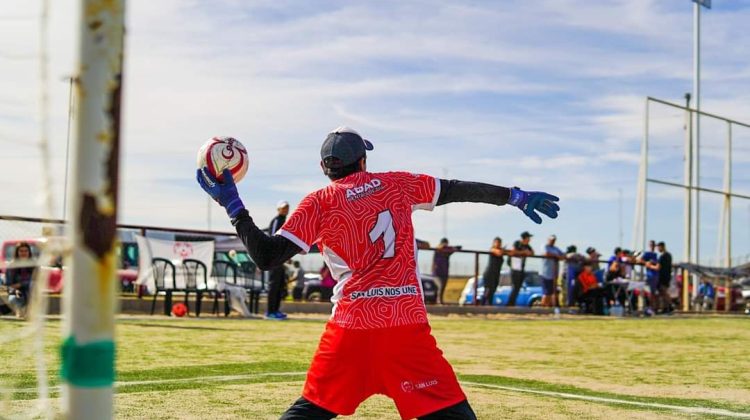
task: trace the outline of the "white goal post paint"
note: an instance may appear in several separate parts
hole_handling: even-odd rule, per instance
[[[118,195],[120,108],[124,21],[124,0],[81,0],[78,69],[74,84],[79,106],[75,110],[74,159],[70,201],[68,211],[69,241],[72,247],[72,255],[67,255],[71,269],[66,275],[63,305],[63,336],[61,368],[63,405],[64,417],[70,419],[107,419],[113,417],[114,345],[115,284],[117,263],[116,248],[116,230]]]

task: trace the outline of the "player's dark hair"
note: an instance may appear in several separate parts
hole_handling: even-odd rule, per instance
[[[367,158],[364,156],[355,162],[349,165],[344,166],[340,166],[340,160],[336,158],[326,158],[323,162],[325,175],[329,177],[329,179],[334,180],[340,179],[352,174],[360,171],[360,160]]]

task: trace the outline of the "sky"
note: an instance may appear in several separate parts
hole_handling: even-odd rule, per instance
[[[531,231],[537,250],[553,232],[560,246],[596,247],[606,255],[617,245],[631,247],[639,157],[644,128],[644,103],[646,95],[682,104],[692,85],[692,2],[644,0],[583,2],[568,0],[502,1],[354,1],[128,0],[119,221],[123,223],[232,231],[224,210],[209,202],[194,180],[196,150],[212,135],[238,137],[249,150],[250,170],[238,189],[252,216],[264,227],[274,215],[275,202],[286,199],[295,206],[305,194],[328,184],[319,167],[319,148],[327,132],[340,125],[352,126],[375,144],[375,150],[368,154],[369,171],[401,170],[550,192],[560,197],[561,217],[536,226],[515,208],[473,204],[453,204],[413,215],[417,236],[434,244],[444,235],[467,248],[486,249],[496,235],[509,244],[523,231]],[[39,150],[39,22],[40,1],[3,0],[0,10],[0,173],[3,191],[0,215],[45,216],[41,200],[43,166]],[[711,10],[703,10],[702,110],[750,123],[750,1],[715,1]],[[69,85],[63,80],[76,69],[78,11],[76,0],[50,1],[49,52],[50,138],[55,217],[63,216]],[[653,105],[651,121],[650,175],[672,182],[682,182],[683,115],[678,110]],[[680,190],[650,185],[647,237],[665,241],[678,260],[683,256],[683,194]],[[727,124],[702,120],[701,183],[708,188],[721,188]],[[734,128],[733,171],[735,192],[750,194],[750,129]],[[720,197],[701,195],[701,256],[716,258]],[[733,211],[733,255],[746,260],[750,254],[750,201],[735,200]]]

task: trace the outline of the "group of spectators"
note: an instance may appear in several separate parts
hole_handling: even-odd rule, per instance
[[[507,306],[514,306],[523,283],[526,262],[526,258],[535,254],[529,243],[533,235],[528,232],[523,232],[520,239],[514,242],[512,250],[503,248],[502,239],[498,237],[494,238],[489,253],[488,265],[483,274],[485,293],[479,299],[482,305],[493,305],[493,298],[500,281],[500,274],[504,261],[504,256],[509,256],[509,263],[511,267],[511,280],[513,287]],[[449,258],[455,252],[461,250],[461,246],[450,246],[448,238],[443,238],[435,249],[432,267],[432,275],[438,280],[438,303],[444,303],[444,296],[449,274]]]
[[[582,255],[575,245],[568,246],[564,252],[556,246],[557,238],[554,234],[548,237],[542,254],[536,254],[530,244],[533,235],[524,231],[509,249],[504,248],[501,237],[494,238],[490,248],[486,267],[483,273],[484,293],[478,299],[481,305],[492,305],[506,256],[510,269],[511,291],[506,306],[515,306],[526,275],[526,258],[537,255],[544,258],[540,274],[542,281],[543,295],[541,305],[547,307],[560,307],[558,279],[562,279],[567,289],[567,305],[580,304],[587,312],[604,313],[608,307],[614,304],[624,304],[626,298],[623,285],[634,279],[633,270],[641,265],[645,271],[645,279],[649,289],[646,314],[651,315],[660,311],[666,313],[673,311],[669,291],[672,274],[672,255],[667,251],[665,242],[649,241],[648,251],[635,253],[618,247],[607,261],[601,260],[601,254],[593,247],[588,247]],[[433,259],[433,275],[438,280],[439,294],[438,302],[442,303],[448,276],[449,256],[462,248],[449,245],[447,238],[443,238],[435,251]],[[704,282],[698,297],[713,294],[713,288]]]

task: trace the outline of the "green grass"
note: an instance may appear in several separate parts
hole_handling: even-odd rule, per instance
[[[750,320],[742,318],[588,319],[579,318],[558,320],[533,316],[519,320],[470,317],[432,318],[433,333],[462,381],[488,385],[464,387],[480,418],[644,418],[685,418],[685,413],[613,403],[581,401],[488,388],[492,385],[688,407],[703,407],[750,413]],[[304,373],[285,376],[284,372],[305,372],[324,327],[324,319],[303,319],[280,322],[230,319],[120,318],[117,328],[117,417],[122,418],[276,418],[300,393]],[[24,351],[31,345],[28,339],[0,345],[0,373],[4,388],[35,389],[33,358]],[[60,321],[50,320],[45,327],[45,360],[52,371],[59,366]],[[395,408],[387,398],[374,397],[359,408],[356,418],[397,418]],[[14,392],[11,402],[0,409],[3,413],[21,412],[34,402],[35,391]],[[27,324],[0,319],[0,336],[7,338],[19,333]],[[55,370],[47,373],[51,385],[60,384]]]

